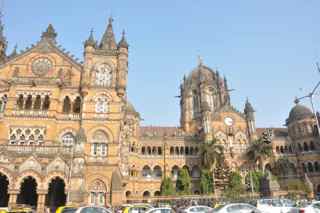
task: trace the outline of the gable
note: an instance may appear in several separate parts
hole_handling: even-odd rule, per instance
[[[9,58],[7,62],[3,64],[0,68],[0,80],[10,80],[11,82],[24,83],[30,79],[34,81],[45,80],[46,84],[56,83],[73,85],[80,82],[80,76],[82,69],[82,65],[66,53],[63,50],[56,46],[56,43],[45,39],[43,39],[31,48],[15,56]]]

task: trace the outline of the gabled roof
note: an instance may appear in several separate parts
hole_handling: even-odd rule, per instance
[[[17,54],[12,55],[7,58],[6,62],[1,65],[1,67],[5,66],[7,64],[19,59],[24,56],[32,52],[39,52],[44,54],[47,53],[55,53],[59,55],[74,65],[80,70],[82,70],[82,64],[72,55],[59,45],[56,43],[55,38],[56,34],[51,24],[48,28],[42,35],[41,40],[36,43],[37,44],[32,44],[31,47],[28,47],[24,50]]]

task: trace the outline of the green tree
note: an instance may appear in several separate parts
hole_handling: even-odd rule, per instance
[[[273,157],[272,146],[269,144],[265,143],[262,139],[258,139],[253,142],[252,143],[248,148],[247,153],[246,153],[249,160],[250,161],[256,165],[263,171],[264,171],[263,165],[263,161],[269,158],[271,158]]]
[[[274,162],[272,170],[275,175],[280,176],[292,175],[296,174],[296,169],[293,163],[292,164],[288,158],[289,157],[281,157]]]
[[[209,194],[213,192],[213,181],[212,172],[208,171],[210,170],[204,169],[201,171],[200,184],[200,189],[202,194]]]
[[[185,168],[183,168],[179,170],[177,179],[176,184],[176,191],[180,194],[190,194],[191,192],[191,179],[188,170]]]
[[[242,179],[241,175],[237,172],[232,172],[229,178],[229,183],[223,194],[224,194],[225,197],[234,200],[236,200],[240,198],[241,194],[243,194],[245,190],[244,184],[242,183]]]
[[[251,183],[253,186],[253,191],[256,192],[260,192],[260,183],[261,179],[265,176],[264,175],[261,171],[251,171],[246,175],[245,182],[249,187],[248,191],[249,189],[251,192]],[[251,179],[252,177],[252,181]]]
[[[169,195],[173,195],[175,194],[175,190],[174,185],[170,177],[166,177],[162,180],[161,184],[161,188],[160,189],[161,195],[167,196]]]
[[[215,170],[217,167],[217,165],[222,164],[224,161],[224,151],[223,146],[220,145],[215,142],[217,142],[216,139],[211,140],[213,141],[207,141],[203,143],[201,147],[202,165],[203,165],[205,169],[209,170],[212,173],[213,185],[214,188],[215,173],[214,175]]]

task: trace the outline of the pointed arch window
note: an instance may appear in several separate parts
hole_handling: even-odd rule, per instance
[[[81,98],[78,96],[75,100],[73,104],[73,112],[76,113],[80,113],[81,109]]]
[[[43,106],[43,110],[49,110],[50,106],[50,99],[48,95],[46,95],[44,101]]]
[[[69,97],[67,95],[64,99],[63,104],[63,113],[67,113],[66,114],[70,113],[71,109],[71,101]]]
[[[28,110],[30,110],[32,107],[32,95],[28,95],[27,98],[25,105],[25,109]]]
[[[41,96],[39,95],[37,95],[35,100],[34,107],[35,110],[40,110],[41,106]]]

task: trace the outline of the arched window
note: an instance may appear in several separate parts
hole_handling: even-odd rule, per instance
[[[161,195],[161,192],[159,191],[155,191],[154,193],[154,197],[155,195],[156,197]]]
[[[155,166],[153,170],[154,177],[159,178],[163,177],[162,176],[162,170],[160,166]]]
[[[315,146],[313,141],[310,141],[310,150],[313,151],[315,150]]]
[[[198,166],[194,166],[192,167],[191,176],[193,178],[200,178],[200,168]]]
[[[180,155],[184,155],[184,147],[180,147]]]
[[[199,103],[200,105],[199,100],[199,96],[198,96],[196,91],[193,91],[192,95],[192,99],[193,113],[195,116],[198,114],[199,110]]]
[[[126,191],[125,196],[126,194],[126,196],[128,199],[131,195],[132,194],[131,191]]]
[[[146,153],[145,147],[142,147],[141,150],[142,155],[145,155]]]
[[[174,155],[174,147],[170,147],[170,155]]]
[[[96,101],[96,112],[99,113],[107,113],[108,111],[108,101],[106,97],[102,96],[103,97],[98,97]]]
[[[179,147],[175,147],[175,154],[178,155],[180,154],[179,149]]]
[[[289,145],[289,153],[293,153],[293,150],[292,145]]]
[[[49,110],[50,106],[50,99],[48,95],[46,95],[44,101],[43,106],[43,110]]]
[[[81,107],[81,99],[78,95],[73,104],[73,113],[80,113]]]
[[[152,154],[155,155],[157,154],[157,152],[156,149],[157,151],[156,147],[152,147]]]
[[[185,147],[185,155],[189,155],[189,147]]]
[[[41,108],[41,96],[39,95],[37,95],[35,100],[34,107],[35,110],[40,110]]]
[[[280,151],[279,146],[276,146],[276,153],[279,153]]]
[[[280,151],[283,155],[284,151],[283,146],[280,147]]]
[[[309,151],[309,147],[307,143],[305,141],[303,145],[304,147],[304,151],[307,151],[305,152]]]
[[[105,64],[101,64],[97,69],[95,75],[95,84],[98,86],[109,87],[111,86],[112,78],[112,72],[111,67]]]
[[[284,148],[284,152],[287,153],[288,153],[288,146],[285,146]]]
[[[319,172],[320,170],[319,163],[317,162],[314,163],[314,168],[315,172]]]
[[[71,109],[71,102],[69,97],[67,95],[64,99],[63,104],[63,113],[70,113]]]
[[[190,147],[190,155],[193,155],[194,153],[194,148],[192,147]]]
[[[92,138],[91,153],[94,156],[106,156],[107,154],[108,149],[107,145],[108,141],[108,137],[106,133],[105,132],[101,130],[96,130],[98,131],[95,131]]]
[[[75,140],[75,139],[74,135],[70,132],[67,132],[69,133],[65,133],[62,137],[61,140],[63,144],[63,145],[68,146],[72,146],[74,144]]]
[[[312,173],[313,172],[314,172],[313,166],[311,162],[308,162],[308,171]]]
[[[150,148],[148,145],[147,150],[148,155],[151,155],[152,153],[151,146]]]
[[[94,181],[93,182],[89,187],[90,199],[90,203],[91,205],[100,206],[105,206],[106,202],[106,195],[107,189],[106,191],[106,186],[103,181],[102,181],[98,179]]]
[[[162,155],[162,147],[158,147],[158,155]]]
[[[171,173],[172,177],[174,180],[177,179],[179,171],[179,167],[176,165],[172,167]]]
[[[20,95],[19,96],[17,102],[18,109],[21,110],[23,109],[24,102],[24,98],[22,94]]]
[[[299,142],[298,145],[298,149],[301,153],[303,150],[303,148],[301,144]]]
[[[197,147],[195,147],[195,154],[196,156],[199,152],[199,148]]]
[[[32,107],[32,95],[28,95],[27,98],[25,105],[25,109],[28,110],[30,110]]]
[[[151,178],[152,174],[150,167],[146,165],[145,167],[144,165],[142,172],[142,176],[147,178]]]

